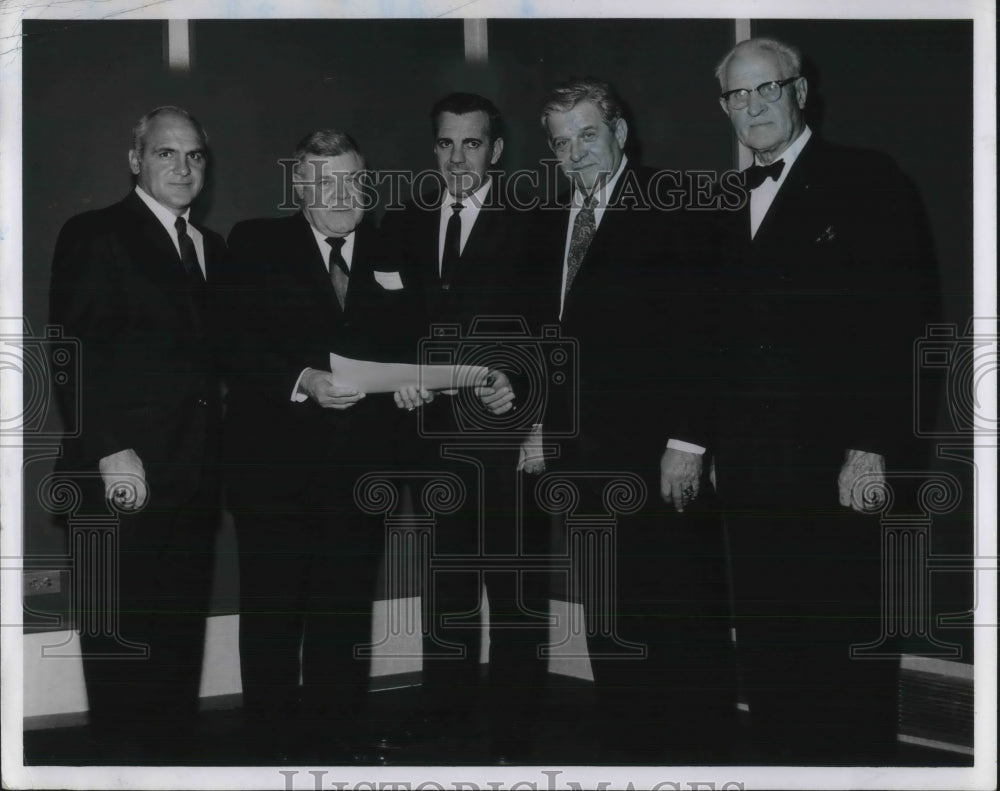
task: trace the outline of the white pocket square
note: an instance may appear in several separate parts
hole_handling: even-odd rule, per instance
[[[390,290],[399,290],[403,289],[403,284],[399,272],[393,271],[389,272],[381,271],[375,271],[374,276],[377,282],[383,289]]]

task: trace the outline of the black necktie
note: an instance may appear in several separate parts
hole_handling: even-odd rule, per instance
[[[204,275],[200,267],[194,242],[187,233],[187,223],[183,217],[178,217],[175,222],[175,227],[177,234],[181,258],[186,273],[193,282],[204,283]]]
[[[565,292],[568,293],[596,232],[596,221],[594,207],[596,200],[594,194],[584,198],[583,204],[574,221],[567,261],[566,285]]]
[[[754,189],[760,186],[769,177],[776,181],[778,180],[783,170],[785,162],[782,158],[766,166],[762,166],[755,164],[748,168],[744,171],[745,183],[747,189]]]
[[[453,213],[447,223],[441,269],[441,275],[442,287],[446,289],[450,288],[450,282],[456,271],[461,254],[461,222],[460,213],[464,207],[462,203],[456,202],[451,207]]]
[[[331,246],[329,258],[329,269],[331,281],[335,290],[338,301],[343,310],[345,304],[349,281],[349,270],[341,252],[345,239],[341,237],[328,237],[324,240]]]

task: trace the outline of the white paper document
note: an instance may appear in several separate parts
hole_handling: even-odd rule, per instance
[[[487,384],[488,369],[482,366],[462,365],[423,365],[400,363],[386,363],[357,360],[330,353],[330,367],[337,385],[352,385],[362,392],[369,393],[394,392],[405,386],[422,387],[429,390],[444,390],[483,385]]]

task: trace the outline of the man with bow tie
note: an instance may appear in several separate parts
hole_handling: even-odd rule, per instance
[[[875,152],[838,147],[824,141],[806,124],[807,83],[797,49],[771,39],[752,39],[735,46],[717,67],[721,104],[741,143],[753,151],[755,162],[745,173],[746,205],[722,218],[723,258],[714,323],[719,336],[719,365],[712,379],[716,396],[715,452],[719,498],[723,501],[733,561],[738,648],[759,755],[778,761],[884,762],[891,757],[895,741],[896,659],[851,658],[851,647],[879,639],[881,536],[878,490],[888,472],[910,469],[913,342],[923,334],[924,311],[933,288],[932,248],[920,201],[911,183],[888,157]]]
[[[78,612],[91,727],[104,758],[120,764],[179,759],[185,747],[192,750],[211,577],[214,538],[220,517],[217,467],[221,417],[219,379],[208,290],[227,258],[222,237],[191,222],[191,206],[203,188],[209,159],[207,137],[201,125],[182,107],[162,106],[144,115],[134,127],[128,159],[136,186],[120,204],[76,216],[66,223],[56,243],[51,282],[51,321],[81,343],[81,433],[66,437],[57,471],[82,485],[84,511],[117,515],[115,558],[90,557],[92,562],[73,570],[89,604],[100,589],[117,593],[117,610]]]
[[[228,237],[233,261],[219,287],[225,322],[228,391],[225,433],[225,471],[240,550],[240,650],[244,705],[255,758],[342,761],[347,753],[362,761],[370,745],[358,725],[369,684],[370,661],[358,650],[371,641],[371,611],[385,531],[380,519],[363,514],[354,500],[355,481],[364,473],[391,463],[389,432],[397,413],[391,394],[366,394],[338,380],[328,361],[331,351],[355,359],[390,361],[397,359],[395,318],[401,305],[378,271],[379,249],[374,230],[365,220],[364,161],[356,141],[342,131],[324,128],[305,137],[295,149],[292,182],[300,211],[290,216],[238,222]]]

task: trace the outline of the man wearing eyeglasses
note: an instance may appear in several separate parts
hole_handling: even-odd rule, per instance
[[[886,155],[827,144],[805,122],[808,88],[797,49],[777,41],[757,38],[737,45],[719,64],[720,102],[741,143],[753,151],[755,163],[743,173],[749,201],[721,219],[725,246],[716,319],[721,353],[715,377],[717,480],[731,542],[739,652],[756,746],[765,760],[884,763],[894,755],[898,659],[852,658],[851,648],[880,639],[881,506],[877,488],[891,472],[908,469],[913,342],[920,336],[934,265],[927,226],[915,188]]]

